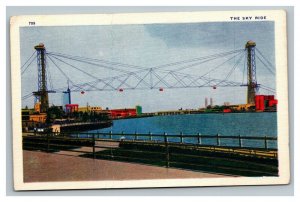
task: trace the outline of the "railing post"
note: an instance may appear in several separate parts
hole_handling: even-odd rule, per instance
[[[242,148],[242,142],[241,135],[237,136],[239,137],[239,147]]]
[[[217,135],[217,146],[220,146],[220,142],[219,133]]]
[[[168,142],[167,133],[164,132],[164,138],[165,146],[166,160],[166,167],[169,168],[169,151]]]
[[[110,139],[112,139],[112,131],[110,131]]]
[[[134,133],[135,137],[134,139],[136,142],[137,138],[137,132],[135,130],[135,135]]]
[[[123,139],[125,139],[124,135],[124,131],[121,131],[121,137],[120,138],[123,142]]]
[[[49,152],[49,134],[48,132],[46,136],[47,138],[47,152]]]
[[[184,133],[180,132],[180,143],[183,143],[183,134]]]
[[[77,139],[79,139],[79,133],[77,133]]]
[[[200,133],[196,134],[198,135],[198,144],[201,145],[201,134]]]
[[[264,139],[264,145],[266,150],[268,150],[267,136],[265,136]]]
[[[152,133],[150,132],[149,131],[150,141],[152,141]]]
[[[110,148],[110,156],[112,160],[114,158],[112,148]]]
[[[92,141],[93,149],[93,157],[95,160],[95,134],[91,134],[93,135],[93,143]]]

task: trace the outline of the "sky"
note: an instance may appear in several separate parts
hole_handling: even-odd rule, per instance
[[[274,22],[262,21],[260,22],[221,22],[199,23],[167,24],[125,25],[79,26],[41,27],[20,27],[20,35],[21,65],[34,53],[34,46],[40,43],[44,43],[47,51],[91,58],[133,65],[143,68],[150,68],[179,61],[191,59],[244,48],[247,41],[252,40],[256,42],[256,46],[275,67],[274,42]],[[72,92],[72,103],[76,103],[82,106],[90,105],[112,108],[130,108],[140,104],[145,112],[182,109],[193,109],[204,107],[205,97],[213,99],[214,104],[222,105],[225,101],[234,104],[241,104],[246,103],[246,87],[218,87],[217,89],[209,88],[199,88],[165,89],[161,92],[156,89],[113,91],[90,91],[83,94],[76,92]],[[37,65],[35,60],[22,75],[22,96],[37,90]],[[47,65],[48,79],[51,75],[51,86],[48,80],[48,89],[55,88],[67,88],[67,80],[48,58]],[[65,61],[81,69],[98,78],[104,78],[121,74],[116,71],[66,60]],[[57,64],[74,83],[81,83],[91,81],[95,79],[57,60]],[[257,60],[257,82],[275,89],[275,76],[266,69],[261,62]],[[231,57],[231,55],[212,62],[185,69],[181,73],[196,75],[201,75]],[[236,56],[213,73],[206,75],[210,78],[223,79],[240,57]],[[228,80],[239,82],[245,81],[244,64],[244,57]],[[62,93],[49,94],[49,105],[62,105]],[[31,97],[22,101],[22,106],[32,107],[35,99]],[[127,71],[132,71],[136,69],[117,66]],[[176,69],[176,65],[164,68],[164,70]],[[271,93],[260,90],[261,94]]]

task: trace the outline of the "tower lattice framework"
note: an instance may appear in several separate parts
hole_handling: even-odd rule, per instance
[[[247,104],[255,104],[255,96],[257,92],[258,88],[258,86],[256,76],[256,70],[255,51],[256,43],[252,41],[248,41],[246,44],[245,48],[247,49],[247,76],[248,80],[247,87]]]
[[[49,107],[48,91],[47,87],[47,83],[46,64],[46,59],[45,55],[46,51],[44,44],[40,43],[40,44],[34,47],[36,49],[37,55],[38,76],[38,91],[34,92],[34,94],[36,97],[36,101],[39,102],[40,102],[40,112],[45,113]]]

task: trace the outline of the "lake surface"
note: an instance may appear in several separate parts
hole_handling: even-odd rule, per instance
[[[277,113],[269,113],[239,113],[197,114],[181,115],[159,116],[143,118],[125,119],[113,121],[113,126],[108,128],[91,131],[88,132],[106,132],[130,134],[136,132],[140,134],[146,134],[150,132],[153,134],[163,134],[164,132],[168,134],[179,134],[181,133],[191,135],[197,135],[197,133],[204,135],[214,135],[219,134],[220,136],[224,135],[237,136],[239,135],[244,136],[254,136],[265,137],[263,136],[277,137]],[[264,147],[264,140],[243,140],[243,146],[247,146]],[[235,146],[239,144],[237,140],[221,139],[221,145]],[[276,141],[268,140],[268,148],[276,148],[277,145]],[[212,139],[202,140],[202,144],[215,144],[216,140]],[[195,138],[185,138],[184,142],[193,143],[198,140]],[[132,139],[132,136],[125,136],[126,139]],[[172,141],[179,141],[178,138],[173,138]],[[157,140],[161,140],[163,138],[157,138]],[[121,138],[119,136],[114,138]]]

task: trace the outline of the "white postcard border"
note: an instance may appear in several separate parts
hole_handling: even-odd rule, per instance
[[[290,176],[289,155],[288,101],[287,70],[287,49],[286,26],[286,13],[282,10],[262,10],[258,11],[222,11],[200,12],[177,12],[155,13],[108,14],[61,15],[27,16],[17,16],[11,18],[11,63],[12,85],[12,109],[13,141],[14,185],[15,190],[40,190],[63,189],[86,189],[109,188],[130,188],[153,187],[174,187],[197,186],[218,186],[241,185],[256,185],[279,184],[285,184],[289,183]],[[35,26],[62,26],[87,25],[136,24],[171,23],[218,22],[231,21],[230,17],[236,16],[267,16],[266,21],[275,21],[275,37],[276,81],[277,99],[279,99],[277,117],[278,115],[278,145],[279,167],[279,177],[246,177],[185,179],[141,180],[103,181],[58,182],[26,183],[23,182],[23,164],[22,143],[21,120],[21,99],[20,44],[20,37],[19,28],[29,26],[28,22],[35,22]]]

